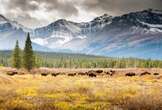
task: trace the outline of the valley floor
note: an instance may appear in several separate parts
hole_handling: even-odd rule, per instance
[[[11,76],[4,74],[2,71],[0,74],[0,110],[162,110],[162,79],[161,75],[156,76],[152,75],[139,76],[127,77],[123,75],[111,76],[98,76],[93,78],[86,76],[75,76],[71,77],[66,75],[60,75],[56,77],[52,77],[51,75],[45,76],[41,76],[40,74],[32,75],[29,74],[25,75],[17,75]],[[154,71],[160,72],[160,70],[156,69]]]

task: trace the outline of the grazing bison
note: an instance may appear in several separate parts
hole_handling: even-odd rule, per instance
[[[77,74],[75,73],[69,73],[68,76],[75,76]]]
[[[47,73],[41,73],[41,76],[47,76],[49,74]]]
[[[102,70],[96,70],[96,73],[102,73],[104,71]]]
[[[110,76],[112,76],[116,73],[115,72],[114,70],[110,70]]]
[[[113,76],[114,73],[106,72],[105,73],[106,75]]]
[[[96,75],[97,74],[91,73],[87,75],[90,77],[96,77]]]
[[[82,76],[87,75],[87,72],[79,72],[78,75]]]
[[[155,73],[152,75],[159,75],[159,73]]]
[[[59,75],[59,73],[50,73],[52,74],[50,75],[55,77]]]
[[[8,74],[7,75],[13,76],[19,73],[16,71],[10,71],[6,73]]]
[[[125,76],[130,76],[131,77],[136,75],[137,74],[130,72],[132,73],[126,73]]]
[[[96,76],[96,71],[92,70],[91,70],[87,72],[87,75],[90,77],[96,77],[97,75]]]
[[[110,72],[105,72],[106,75],[110,75]]]
[[[144,72],[140,74],[140,76],[149,75],[150,75],[152,74],[148,72]]]

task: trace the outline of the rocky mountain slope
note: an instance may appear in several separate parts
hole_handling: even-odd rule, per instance
[[[77,23],[69,21],[62,19],[56,21],[46,26],[34,29],[29,29],[15,21],[11,21],[7,19],[1,15],[0,18],[0,50],[10,49],[14,47],[15,42],[18,38],[22,48],[23,47],[27,32],[30,32],[34,47],[35,50],[42,51],[56,51],[67,52],[80,53],[100,55],[120,57],[128,57],[151,58],[162,58],[162,11],[149,9],[142,11],[129,13],[121,16],[115,16],[113,17],[106,14],[102,16],[98,17],[93,20],[89,22]]]

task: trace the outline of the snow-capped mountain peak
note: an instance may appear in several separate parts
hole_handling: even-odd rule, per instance
[[[68,21],[64,19],[60,19],[56,21],[53,23],[58,24],[62,24],[63,25],[67,23]]]
[[[103,21],[112,19],[112,16],[108,15],[109,14],[104,14],[104,15],[97,17],[92,21],[98,21],[102,22]]]
[[[0,47],[3,49],[4,44],[8,45],[4,47],[10,48],[14,46],[17,38],[23,46],[26,36],[26,32],[30,32],[32,41],[36,46],[39,51],[39,47],[44,51],[48,50],[53,51],[64,51],[82,53],[87,53],[101,55],[121,57],[133,57],[162,58],[162,57],[156,55],[157,51],[162,53],[162,46],[161,48],[162,42],[162,11],[149,9],[144,11],[132,12],[119,16],[111,16],[107,14],[97,17],[91,21],[87,22],[77,23],[63,19],[57,20],[46,26],[34,29],[29,29],[22,25],[17,22],[10,21],[5,19],[6,18],[0,15],[0,21],[7,21],[7,23],[0,25],[0,37],[1,35],[0,43]]]

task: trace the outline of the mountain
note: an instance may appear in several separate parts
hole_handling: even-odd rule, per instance
[[[33,38],[33,41],[49,48],[54,49],[67,49],[74,51],[79,52],[83,49],[79,47],[81,45],[85,47],[88,45],[89,41],[85,40],[89,37],[94,36],[97,32],[101,31],[103,27],[111,22],[112,17],[106,14],[102,16],[97,18],[90,22],[86,23],[76,23],[62,19],[59,20],[50,24],[47,26],[35,29],[32,34]]]
[[[95,36],[95,40],[93,40],[90,46],[91,48],[94,44],[97,47],[89,52],[91,53],[106,55],[113,56],[119,57],[117,56],[124,57],[131,57],[150,58],[162,58],[162,11],[154,10],[143,10],[145,11],[131,13],[116,17],[114,17],[111,24],[105,26],[104,29]]]
[[[26,41],[26,36],[27,32],[31,32],[32,30],[27,28],[24,26],[20,24],[15,21],[12,21],[6,18],[2,15],[0,15],[0,50],[10,50],[14,48],[16,41],[17,40],[19,40],[20,47],[22,48],[24,47],[25,39]],[[42,51],[45,50],[51,50],[47,48],[36,43],[31,44],[33,45],[34,50]]]
[[[17,22],[8,20],[4,16],[0,15],[0,48],[1,50],[14,48],[13,47],[17,38],[21,44],[21,47],[23,47],[27,32],[30,32],[32,40],[35,50],[42,51],[53,51],[75,53],[84,53],[89,54],[109,56],[116,57],[130,57],[149,58],[162,59],[162,11],[149,9],[144,11],[133,12],[119,16],[110,16],[106,14],[96,18],[89,22],[77,23],[69,21],[62,19],[56,21],[46,26],[34,29],[29,29],[22,25]]]

